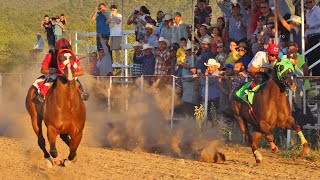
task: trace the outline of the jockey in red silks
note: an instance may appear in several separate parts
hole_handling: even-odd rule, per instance
[[[71,46],[69,41],[64,38],[62,38],[57,41],[55,45],[55,49],[51,49],[45,56],[44,60],[42,62],[41,73],[45,75],[39,77],[33,84],[33,86],[37,88],[38,92],[38,94],[33,100],[34,102],[39,103],[43,103],[46,95],[48,91],[51,86],[55,81],[57,77],[57,73],[61,72],[64,68],[66,64],[58,64],[57,58],[58,58],[61,51],[62,50],[69,52],[74,57],[76,57],[75,53],[71,50]],[[75,76],[79,76],[83,75],[83,69],[78,59],[77,59],[70,61],[70,62],[74,69],[74,74]],[[89,94],[85,92],[84,91],[82,86],[78,79],[75,80],[79,83],[79,92],[82,96],[85,101],[89,98]]]

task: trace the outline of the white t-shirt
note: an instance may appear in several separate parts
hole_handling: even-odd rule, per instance
[[[251,61],[248,66],[249,68],[252,64],[255,68],[267,68],[272,69],[274,66],[276,62],[277,61],[269,62],[269,61],[267,57],[267,53],[263,51],[260,51],[256,53],[256,54]]]
[[[115,18],[113,17],[112,19],[110,31],[110,36],[122,36],[122,30],[121,32],[122,27],[122,23],[123,21],[122,16],[121,14],[117,14],[116,17],[120,19],[122,21],[118,24],[117,25]]]

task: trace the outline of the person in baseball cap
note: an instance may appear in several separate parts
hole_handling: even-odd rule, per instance
[[[271,69],[273,68],[275,64],[278,60],[278,56],[280,52],[280,48],[278,45],[274,44],[270,44],[268,47],[266,52],[262,51],[257,52],[255,56],[253,58],[248,66],[248,67],[247,71],[252,74],[261,73],[266,73]]]

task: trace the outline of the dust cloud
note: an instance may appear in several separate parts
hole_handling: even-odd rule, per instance
[[[91,136],[90,141],[91,145],[95,145],[110,148],[123,149],[133,151],[141,151],[153,153],[157,153],[179,158],[194,159],[207,162],[217,162],[224,161],[225,157],[218,149],[222,142],[217,129],[209,127],[202,132],[199,132],[196,121],[192,118],[187,117],[179,121],[174,123],[174,128],[170,129],[171,99],[172,87],[164,82],[169,80],[164,79],[155,81],[152,86],[148,84],[149,80],[145,80],[141,87],[141,79],[133,79],[134,83],[130,85],[122,84],[112,86],[110,100],[111,108],[107,109],[108,99],[109,81],[107,77],[101,87],[94,79],[86,80],[86,84],[92,95],[92,102],[96,102],[96,104],[91,104],[92,108],[88,109],[88,121],[90,125]],[[176,106],[178,103],[178,99],[176,94]]]

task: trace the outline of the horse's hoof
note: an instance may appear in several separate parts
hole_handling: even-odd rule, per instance
[[[262,155],[257,149],[256,151],[255,149],[254,154],[256,161],[256,163],[260,163],[263,158],[262,159]]]
[[[45,158],[45,163],[47,168],[49,169],[53,167],[53,163],[51,159],[52,158]]]
[[[310,152],[310,147],[308,143],[304,143],[303,145],[302,154],[309,154]]]
[[[63,163],[61,159],[59,158],[53,158],[53,164],[57,166],[61,166]]]
[[[271,149],[273,153],[278,153],[279,152],[279,148],[276,146],[275,148]]]
[[[66,167],[70,166],[72,162],[73,161],[69,161],[68,159],[65,159],[63,163],[63,166]]]

